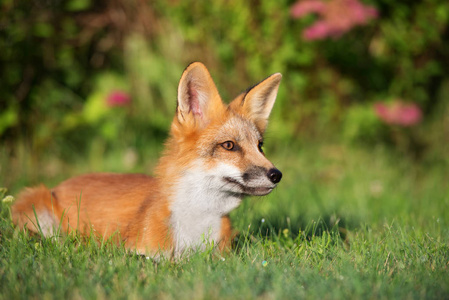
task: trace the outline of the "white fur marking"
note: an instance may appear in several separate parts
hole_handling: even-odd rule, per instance
[[[38,219],[39,225],[41,229],[44,236],[46,237],[50,237],[54,235],[54,231],[57,226],[57,222],[56,222],[54,217],[51,213],[46,210],[41,210],[43,211],[40,211],[36,214]],[[37,223],[36,222],[36,227],[38,227]]]
[[[219,242],[221,230],[221,218],[237,207],[241,201],[241,195],[230,193],[222,178],[226,176],[241,176],[240,170],[235,167],[222,163],[211,169],[207,170],[202,164],[199,159],[184,173],[179,182],[171,208],[172,212],[171,225],[174,232],[175,254],[180,256],[187,248],[200,248],[204,249],[208,242],[213,242],[215,246]]]

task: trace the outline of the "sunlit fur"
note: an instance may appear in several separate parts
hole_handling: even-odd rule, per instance
[[[93,234],[104,239],[112,238],[117,241],[123,241],[128,248],[146,255],[174,255],[178,257],[191,250],[203,249],[206,245],[212,243],[222,249],[229,248],[232,232],[228,214],[239,205],[244,195],[266,195],[277,186],[267,176],[267,171],[275,168],[259,148],[271,109],[275,100],[281,74],[275,74],[238,97],[228,106],[223,103],[206,68],[201,63],[193,63],[185,70],[179,84],[177,112],[172,123],[165,150],[156,169],[155,177],[138,174],[113,174],[103,173],[83,175],[68,180],[50,190],[43,186],[27,189],[20,194],[17,201],[12,208],[13,220],[20,227],[26,227],[32,231],[40,231],[50,237],[59,228],[66,232],[76,230],[86,235]],[[234,149],[226,149],[222,144],[231,140]]]

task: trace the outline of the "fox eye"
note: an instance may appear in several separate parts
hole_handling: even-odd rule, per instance
[[[258,148],[261,153],[264,153],[263,148],[263,143],[261,140],[258,144]]]
[[[235,146],[234,142],[230,141],[227,141],[221,144],[221,146],[225,149],[230,151],[234,150]]]

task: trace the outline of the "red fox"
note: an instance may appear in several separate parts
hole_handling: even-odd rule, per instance
[[[231,229],[229,213],[239,205],[245,195],[265,195],[271,192],[281,180],[282,174],[265,156],[262,149],[264,132],[275,100],[282,75],[277,72],[240,95],[228,105],[224,104],[206,67],[202,63],[196,62],[189,65],[183,73],[178,86],[177,107],[164,153],[155,171],[155,177],[139,174],[94,173],[68,179],[51,190],[43,185],[23,190],[12,208],[13,223],[34,232],[41,232],[46,236],[52,236],[58,228],[66,232],[76,230],[85,235],[95,234],[106,239],[118,232],[125,247],[140,254],[155,256],[162,254],[180,256],[187,251],[204,248],[207,243],[214,243],[221,251],[230,247]]]

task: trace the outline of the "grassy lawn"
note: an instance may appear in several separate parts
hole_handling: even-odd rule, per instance
[[[311,146],[303,147],[286,147],[268,155],[284,174],[283,181],[269,197],[248,199],[231,215],[235,229],[240,232],[232,252],[222,257],[213,251],[198,253],[179,262],[163,261],[156,263],[107,243],[101,244],[75,236],[64,236],[56,241],[14,231],[9,219],[9,204],[1,203],[0,236],[0,299],[34,298],[39,299],[241,299],[297,299],[304,298],[351,299],[370,298],[374,299],[423,298],[443,299],[449,297],[449,172],[447,160],[424,160],[419,162],[381,148],[363,149],[338,145]],[[25,184],[34,184],[41,181],[51,186],[64,177],[95,168],[88,163],[68,165],[66,174],[49,175],[46,168],[34,171],[3,158],[0,170],[0,186],[7,185],[13,195]],[[102,158],[101,170],[118,170],[123,169],[112,156]],[[146,171],[153,166],[149,164],[139,171]]]

